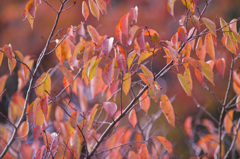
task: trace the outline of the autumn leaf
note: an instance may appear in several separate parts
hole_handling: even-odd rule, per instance
[[[119,40],[122,45],[122,31],[120,27],[120,23],[118,23],[118,25],[116,27],[115,32],[116,36]]]
[[[44,72],[37,80],[35,84],[35,93],[36,93],[38,97],[43,97],[47,95],[46,90],[49,94],[51,91],[51,79],[48,73]]]
[[[111,38],[103,40],[102,43],[102,50],[107,56],[109,54],[113,47],[113,43],[114,39],[112,36]]]
[[[233,116],[234,110],[231,110],[227,112],[224,118],[223,124],[226,131],[226,132],[231,133],[232,124],[233,120]]]
[[[132,109],[129,114],[128,119],[129,121],[133,127],[134,129],[137,123],[137,118],[136,114],[135,109]]]
[[[222,78],[224,78],[225,66],[226,68],[225,59],[223,58],[219,58],[221,59],[218,59],[216,63],[216,67],[219,73],[221,74]]]
[[[76,129],[78,121],[78,111],[74,111],[71,115],[69,119],[69,122],[73,129]]]
[[[206,26],[211,32],[214,36],[217,36],[216,31],[216,26],[214,22],[207,18],[201,18],[203,22]]]
[[[11,44],[7,45],[6,43],[3,48],[3,50],[5,54],[9,60],[12,60],[13,53]],[[1,54],[2,54],[2,53],[1,52]]]
[[[48,109],[48,96],[49,95],[45,96],[40,100],[40,106],[45,117],[45,119],[47,119]]]
[[[100,14],[99,9],[96,4],[93,0],[88,0],[89,4],[90,10],[94,17],[95,16],[99,21]]]
[[[73,86],[73,77],[71,71],[66,68],[62,66],[59,66],[58,68],[62,73],[67,80],[68,82],[71,86],[72,88]]]
[[[93,42],[97,44],[100,42],[100,37],[96,29],[90,25],[88,25],[87,28],[88,31],[90,36],[91,36]],[[93,0],[89,0],[91,1]]]
[[[4,75],[0,77],[0,94],[2,94],[3,93],[5,86],[6,81],[8,77],[8,75]],[[2,95],[0,97],[0,102],[2,98]]]
[[[95,106],[90,110],[90,113],[88,117],[88,129],[89,131],[92,127],[92,124],[96,114],[98,110],[98,104],[93,105]]]
[[[186,68],[185,73],[184,75],[180,74],[177,74],[178,79],[185,92],[186,92],[188,96],[191,96],[192,89],[193,85],[192,83],[192,79],[189,68]]]
[[[102,14],[104,11],[106,15],[107,13],[107,5],[105,1],[103,0],[96,0],[96,3]]]
[[[206,78],[207,79],[214,85],[214,76],[213,71],[209,64],[203,61],[199,61],[199,62],[201,65],[202,70],[201,71],[202,73]]]
[[[139,102],[140,106],[143,111],[147,114],[148,110],[150,106],[150,99],[147,93],[149,91],[146,90],[142,95],[141,97],[140,95]]]
[[[240,96],[238,96],[236,100],[236,107],[239,111],[240,109]]]
[[[161,108],[164,114],[164,115],[166,118],[168,122],[171,126],[175,127],[175,116],[173,108],[171,103],[168,98],[165,94],[163,94],[160,99],[161,100],[160,104],[160,108]]]
[[[181,41],[185,43],[187,42],[187,31],[185,27],[183,26],[182,26],[178,28],[178,35]]]
[[[176,0],[168,0],[167,5],[167,9],[171,16],[174,17],[174,4]]]
[[[138,7],[136,6],[133,8],[131,8],[130,13],[131,17],[135,23],[137,23],[138,13]]]
[[[125,14],[120,20],[120,24],[119,22],[120,28],[122,32],[125,36],[128,36],[128,25],[129,13]]]
[[[196,49],[194,50],[196,50],[196,54],[200,60],[205,61],[206,50],[205,49],[205,45],[203,45],[202,37],[199,37],[196,45]]]
[[[116,103],[112,102],[104,102],[103,105],[103,107],[107,113],[110,118],[112,119],[114,114],[115,114],[117,110],[117,106]]]
[[[212,37],[211,33],[208,33],[208,35],[207,33],[205,37],[206,51],[213,60],[215,60],[215,50]]]
[[[70,139],[70,144],[72,151],[73,149],[74,155],[77,159],[78,157],[79,159],[80,155],[82,147],[81,142],[82,144],[82,142],[77,132],[77,130],[76,130],[73,135]]]
[[[123,78],[122,88],[125,95],[127,95],[131,87],[131,73],[126,73]]]
[[[149,152],[145,143],[143,144],[142,144],[139,150],[138,154],[140,158],[141,159],[150,159],[150,157]]]
[[[117,55],[117,56],[116,60],[118,65],[120,69],[123,73],[124,75],[126,71],[125,67],[126,69],[125,65],[126,67],[126,60],[124,55],[120,53]]]
[[[133,51],[129,53],[127,59],[127,63],[129,71],[130,70],[132,63],[136,55],[136,51]]]
[[[142,52],[138,60],[138,64],[142,63],[142,61],[143,61],[152,55],[152,52],[150,52],[146,50],[143,52]]]
[[[34,117],[36,125],[38,126],[42,126],[44,122],[44,114],[40,105],[39,103],[36,108],[36,112],[34,114],[36,115]]]
[[[19,137],[24,137],[25,141],[27,139],[27,135],[29,131],[29,128],[28,123],[29,122],[26,121],[22,122],[22,123],[19,128],[17,132]]]
[[[173,151],[172,145],[168,140],[161,136],[157,136],[157,139],[162,143],[166,150],[170,153],[174,152]]]
[[[85,1],[83,1],[82,4],[82,13],[85,20],[86,21],[89,15],[89,10],[87,5]]]
[[[199,31],[200,31],[200,24],[197,16],[195,15],[193,15],[190,20],[190,21],[195,28]]]
[[[190,116],[186,118],[184,122],[184,129],[186,133],[189,137],[192,137],[193,136],[192,127],[192,119],[194,119]]]

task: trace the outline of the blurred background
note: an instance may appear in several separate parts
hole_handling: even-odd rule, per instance
[[[25,55],[31,55],[35,60],[43,49],[54,22],[56,14],[45,2],[38,6],[35,19],[32,30],[27,20],[23,22],[23,11],[28,0],[0,0],[0,49],[5,44],[11,44],[14,50],[19,50]],[[121,17],[129,11],[132,7],[138,6],[139,11],[138,20],[138,26],[147,26],[147,27],[155,30],[159,33],[161,40],[169,40],[176,32],[179,26],[178,20],[185,14],[186,10],[185,8],[179,0],[176,1],[174,10],[175,20],[167,11],[167,0],[111,0],[112,8],[108,6],[107,15],[101,15],[99,21],[90,14],[87,23],[97,28],[100,35],[106,35],[115,37],[115,28]],[[156,134],[161,129],[166,129],[166,137],[175,145],[174,150],[175,155],[181,158],[189,157],[188,143],[182,127],[184,121],[187,116],[194,116],[199,113],[199,110],[193,102],[191,97],[187,97],[176,78],[176,74],[170,72],[159,81],[165,89],[169,97],[174,97],[173,106],[176,114],[177,124],[176,129],[171,128],[168,124],[162,124],[161,122],[166,119],[161,118],[155,127]],[[228,23],[231,19],[240,17],[240,13],[239,8],[240,4],[240,0],[213,0],[209,6],[204,16],[214,21],[216,18],[218,27],[219,25],[219,17],[223,17]],[[62,14],[59,22],[58,29],[65,29],[59,33],[64,36],[68,27],[80,24],[84,19],[81,12],[81,8],[82,0],[76,0],[76,5]],[[205,107],[218,119],[219,109],[216,101],[194,78],[193,87],[193,95],[197,97],[198,102]],[[230,63],[227,61],[226,73],[224,79],[217,72],[215,76],[215,86],[208,83],[210,88],[214,91],[219,98],[223,99],[227,84],[229,67]],[[48,68],[57,64],[55,54],[54,54],[47,57],[42,65],[42,69],[45,70]],[[165,65],[165,61],[162,57],[164,53],[160,51],[154,62],[155,70],[158,71]],[[228,55],[220,48],[216,48],[217,52],[216,59],[223,57],[229,59]],[[59,0],[49,0],[47,1],[58,10],[59,4]],[[4,74],[8,73],[8,68],[5,68],[3,63],[0,70],[0,77]],[[199,8],[202,9],[205,3],[205,0],[199,0]],[[160,107],[152,102],[150,114],[154,112],[154,107]],[[56,42],[53,42],[49,49],[54,48]],[[11,87],[12,86],[12,82],[8,82]],[[231,92],[231,96],[233,96],[234,92]],[[178,146],[180,142],[183,146]],[[203,114],[202,118],[207,117]],[[239,63],[236,68],[240,66]],[[72,1],[69,6],[74,2]],[[192,77],[194,74],[192,71]]]

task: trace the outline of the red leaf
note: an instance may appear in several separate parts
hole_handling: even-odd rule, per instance
[[[117,107],[116,103],[110,102],[104,102],[103,105],[103,107],[107,113],[110,118],[112,119],[114,114],[115,114],[117,110]]]
[[[120,20],[120,24],[119,22],[120,25],[120,28],[123,34],[125,34],[125,36],[128,36],[128,23],[129,13],[125,14]]]
[[[126,68],[125,70],[126,66],[126,60],[124,55],[120,53],[117,55],[116,61],[117,59],[117,63],[120,69],[123,73],[124,75],[126,70]]]
[[[115,63],[115,59],[114,59],[111,61],[103,68],[102,77],[103,80],[106,85],[110,85],[112,83],[112,79],[113,71]]]
[[[138,32],[137,38],[137,42],[140,47],[142,50],[146,50],[145,43],[144,31],[142,28],[142,30],[139,34]]]
[[[132,109],[130,112],[128,117],[129,121],[134,128],[135,128],[135,127],[137,123],[137,118],[135,110],[136,109]]]
[[[224,78],[225,66],[226,68],[225,59],[223,58],[219,59],[218,59],[216,63],[216,67],[219,73],[221,74],[222,78]]]
[[[93,42],[97,44],[100,42],[100,37],[96,29],[90,25],[89,26],[88,24],[87,29],[91,37]]]
[[[181,41],[185,43],[187,42],[187,32],[185,27],[183,26],[181,27],[179,27],[178,30],[178,35]]]
[[[187,135],[191,138],[193,136],[192,127],[192,116],[191,118],[190,116],[186,118],[184,122],[184,129]]]
[[[83,1],[82,4],[82,13],[85,20],[87,20],[87,19],[89,15],[89,10],[87,5],[85,1]]]
[[[157,138],[163,145],[169,153],[172,153],[173,151],[172,145],[168,140],[161,136],[157,136]]]
[[[172,125],[174,128],[175,126],[175,116],[173,108],[171,103],[168,98],[165,94],[163,94],[160,99],[161,100],[160,104],[160,108],[161,108],[164,114],[164,115],[171,126]]]
[[[5,44],[3,48],[3,50],[5,54],[9,60],[12,60],[13,52],[12,53],[12,48],[11,44],[7,45]],[[1,54],[2,54],[2,53],[1,52]]]
[[[39,126],[35,126],[33,132],[33,136],[35,140],[38,140],[39,136],[41,132],[41,127]]]
[[[107,55],[109,54],[113,46],[113,43],[114,39],[112,36],[111,38],[103,40],[102,43],[102,48],[103,52]]]
[[[48,109],[48,96],[49,95],[45,96],[40,100],[40,105],[43,113],[45,117],[45,119],[47,119]]]
[[[120,27],[120,23],[118,23],[118,25],[116,27],[116,31],[115,32],[116,36],[119,40],[122,45],[122,31]]]

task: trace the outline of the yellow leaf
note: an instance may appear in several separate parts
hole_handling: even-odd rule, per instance
[[[123,82],[122,87],[123,91],[125,94],[126,95],[127,95],[131,87],[131,73],[126,73],[123,78]]]
[[[192,80],[189,68],[186,68],[185,75],[177,74],[178,79],[185,92],[186,92],[188,96],[191,96],[192,89],[193,85],[192,84]]]
[[[51,79],[48,73],[44,72],[37,80],[35,84],[35,93],[36,93],[38,97],[43,97],[47,95],[49,95],[45,92],[47,91],[49,93],[51,92]]]
[[[100,13],[98,8],[96,4],[93,0],[90,0],[88,1],[89,3],[90,10],[93,15],[94,16],[99,20]]]
[[[212,37],[211,33],[208,33],[208,35],[207,33],[205,37],[206,51],[213,60],[215,61],[215,50]]]
[[[175,116],[173,108],[171,103],[168,98],[165,94],[163,94],[160,99],[161,100],[160,104],[160,108],[161,108],[164,114],[164,115],[166,118],[169,124],[173,126],[174,128],[175,126]]]
[[[202,20],[207,27],[211,32],[213,35],[217,36],[216,31],[216,26],[214,22],[207,18],[202,18]]]

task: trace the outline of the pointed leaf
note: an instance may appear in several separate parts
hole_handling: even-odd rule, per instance
[[[87,5],[85,1],[83,1],[82,4],[82,14],[85,20],[86,21],[89,15],[89,10]]]
[[[143,111],[147,114],[148,110],[150,106],[150,99],[147,93],[149,91],[146,90],[142,95],[141,97],[140,95],[139,102],[140,106]]]
[[[97,44],[100,42],[100,37],[96,29],[90,25],[89,26],[88,24],[87,29],[91,37],[93,42]],[[93,0],[89,0],[91,1]]]
[[[138,8],[136,5],[135,8],[131,8],[130,13],[131,17],[135,23],[137,23],[138,13]]]
[[[49,95],[45,92],[46,90],[49,94],[51,91],[51,79],[48,73],[44,72],[37,80],[35,84],[35,93],[36,93],[38,97],[43,97],[47,95]]]
[[[190,21],[195,28],[199,31],[200,31],[200,24],[198,19],[196,15],[193,15],[190,20]]]
[[[139,64],[146,59],[152,55],[152,52],[150,52],[146,50],[143,52],[142,52],[138,60],[138,64]]]
[[[118,38],[121,44],[122,44],[122,31],[120,27],[120,23],[118,23],[118,25],[116,27],[115,33],[117,38]]]
[[[72,128],[75,129],[76,129],[78,121],[78,111],[74,111],[71,115],[69,119],[69,122]]]
[[[135,109],[132,109],[130,112],[128,117],[129,121],[133,127],[134,129],[137,123],[137,118],[136,114]]]
[[[112,79],[115,62],[115,59],[114,59],[111,61],[103,68],[102,77],[103,80],[106,85],[110,85],[112,83]]]
[[[187,31],[185,27],[183,26],[181,27],[179,27],[178,30],[178,35],[181,41],[185,43],[187,42]]]
[[[105,1],[103,0],[96,0],[96,3],[102,14],[104,11],[106,15],[107,12],[107,5]]]
[[[204,77],[202,73],[200,73],[202,72],[197,69],[195,69],[195,75],[198,81],[204,86],[204,82],[203,84],[204,81]]]
[[[34,118],[35,116],[35,122],[37,126],[42,126],[44,122],[44,114],[40,105],[41,104],[38,104],[36,110]]]
[[[67,80],[68,82],[71,86],[72,88],[73,86],[73,77],[71,71],[66,68],[62,66],[59,66],[58,68],[62,73]]]
[[[216,67],[219,73],[221,74],[222,78],[224,78],[225,66],[226,68],[225,59],[223,58],[219,59],[218,59],[216,63]]]
[[[190,116],[186,118],[184,122],[184,129],[187,135],[191,138],[193,136],[192,127],[192,119],[194,119]]]
[[[146,144],[144,144],[146,143],[142,144],[139,150],[138,154],[140,158],[141,159],[150,159],[150,157]]]
[[[205,18],[202,18],[202,20],[206,26],[211,32],[213,35],[217,36],[216,31],[216,26],[214,22],[209,19]]]
[[[176,0],[168,0],[167,7],[167,9],[171,16],[174,17],[174,4]]]
[[[110,102],[104,102],[103,105],[103,107],[107,113],[110,118],[112,119],[114,114],[115,114],[117,110],[117,107],[116,103]]]
[[[125,36],[128,36],[128,25],[129,13],[125,14],[120,20],[120,24],[119,22],[120,25],[120,28],[122,32]]]
[[[29,129],[28,122],[26,121],[24,121],[20,126],[18,130],[18,132],[17,132],[19,137],[24,137],[25,140],[27,137],[27,133],[28,135]]]
[[[142,28],[142,31],[138,33],[137,38],[137,42],[139,46],[141,49],[142,50],[146,50],[145,44],[145,40],[144,31]]]
[[[201,63],[202,69],[202,73],[214,86],[214,76],[213,71],[209,64],[203,61],[199,61],[200,65]]]
[[[174,128],[175,126],[175,116],[173,108],[171,103],[168,98],[165,94],[163,94],[160,99],[161,100],[160,104],[160,108],[161,108],[164,114],[164,115],[171,126],[172,125]]]
[[[127,61],[128,69],[130,70],[132,63],[136,55],[136,51],[132,51],[132,52],[128,54]]]
[[[226,131],[226,132],[231,133],[232,124],[233,118],[233,116],[234,110],[231,110],[227,112],[224,118],[223,124]]]
[[[180,74],[177,74],[178,79],[181,85],[188,96],[191,96],[192,89],[193,85],[192,84],[192,80],[189,68],[187,68],[184,75]]]
[[[131,73],[126,73],[123,78],[123,82],[122,87],[123,91],[125,94],[126,95],[127,95],[131,87]]]
[[[10,73],[11,74],[16,66],[17,61],[16,60],[15,58],[12,58],[12,60],[8,59],[8,65]]]
[[[5,54],[9,60],[12,60],[13,53],[11,44],[7,45],[6,43],[3,48],[3,50]],[[2,53],[1,52],[1,54],[2,54]]]
[[[126,60],[124,55],[120,53],[117,55],[117,60],[116,58],[117,62],[117,63],[120,69],[123,73],[124,75],[126,70],[125,68],[127,67],[125,67],[126,65]]]
[[[94,17],[95,16],[99,21],[100,14],[99,10],[96,4],[93,0],[90,0],[88,1],[89,3],[90,10]]]
[[[172,145],[168,140],[161,136],[157,136],[157,139],[162,143],[166,150],[170,153],[174,152],[173,151]]]
[[[102,49],[105,54],[108,55],[113,47],[113,43],[114,39],[112,36],[111,38],[103,40],[102,43]]]
[[[211,33],[208,33],[208,35],[207,33],[205,37],[206,51],[213,60],[215,60],[215,50],[212,37]]]
[[[196,45],[196,54],[200,60],[205,61],[205,56],[206,52],[204,47],[203,49],[203,44],[202,37],[199,37]]]

